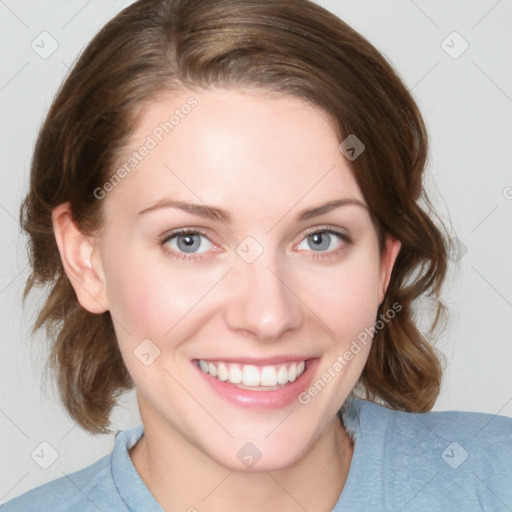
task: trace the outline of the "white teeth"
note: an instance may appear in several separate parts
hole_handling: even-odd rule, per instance
[[[274,387],[278,385],[284,385],[290,382],[294,382],[305,370],[306,366],[305,361],[287,363],[274,366],[271,365],[267,366],[259,367],[252,365],[243,365],[228,363],[199,360],[199,365],[201,370],[222,381],[228,381],[234,384],[239,384],[250,387]]]
[[[216,377],[218,374],[217,368],[212,362],[208,363],[208,370],[211,376]]]
[[[277,373],[276,369],[272,366],[265,366],[261,371],[260,379],[261,379],[260,386],[277,386]]]
[[[229,372],[225,364],[224,363],[220,363],[217,368],[218,372],[218,376],[217,377],[220,381],[224,381],[228,380],[229,376]]]
[[[246,386],[260,386],[260,376],[258,368],[256,366],[248,365],[244,365],[242,373],[242,383]]]
[[[230,365],[229,371],[229,375],[228,380],[232,383],[236,384],[242,382],[242,372],[239,366],[237,365]]]
[[[288,381],[288,372],[285,365],[281,365],[278,370],[277,373],[277,383],[283,385],[281,384],[286,384]]]
[[[296,380],[297,376],[297,364],[293,362],[288,371],[288,378],[290,382],[294,382]]]

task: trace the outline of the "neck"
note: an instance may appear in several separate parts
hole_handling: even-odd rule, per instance
[[[354,446],[338,417],[330,422],[304,455],[288,467],[269,471],[235,471],[220,465],[174,432],[163,441],[160,432],[148,431],[130,452],[131,459],[140,476],[164,511],[178,510],[201,512],[205,510],[216,512],[276,510],[282,512],[330,512],[338,500],[348,475]]]

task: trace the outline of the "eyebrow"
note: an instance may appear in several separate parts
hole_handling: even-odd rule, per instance
[[[168,208],[174,208],[202,217],[227,223],[231,223],[231,216],[229,212],[220,208],[183,201],[179,201],[170,199],[163,199],[148,207],[140,211],[137,216],[140,216],[156,210]],[[304,210],[298,214],[294,219],[299,222],[307,220],[327,213],[337,208],[352,205],[359,206],[368,209],[367,205],[360,200],[347,198],[332,200],[319,206],[309,209]]]

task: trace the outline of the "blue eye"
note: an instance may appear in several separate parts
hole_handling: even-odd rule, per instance
[[[206,252],[211,249],[213,244],[206,236],[196,231],[185,231],[183,232],[176,232],[163,241],[164,244],[169,246],[174,251],[187,254],[198,254]]]
[[[311,250],[315,252],[334,251],[344,244],[350,241],[347,235],[331,230],[323,229],[325,230],[318,230],[307,235],[303,241],[299,244],[298,248],[304,250]],[[307,243],[307,247],[303,246]]]

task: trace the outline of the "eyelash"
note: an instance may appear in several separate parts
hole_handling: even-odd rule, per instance
[[[165,253],[179,260],[188,260],[194,262],[202,261],[205,257],[204,254],[182,253],[166,248],[166,244],[178,236],[195,235],[202,235],[212,243],[207,234],[203,231],[197,228],[181,228],[165,234],[159,239],[159,244],[163,247]],[[330,226],[322,226],[308,229],[299,243],[311,236],[317,234],[328,234],[338,236],[343,245],[339,248],[331,251],[320,252],[310,251],[314,253],[313,258],[319,260],[329,259],[336,256],[348,246],[352,244],[352,240],[349,235]]]

